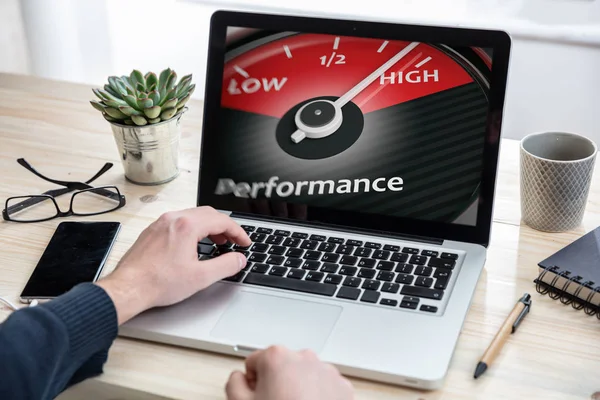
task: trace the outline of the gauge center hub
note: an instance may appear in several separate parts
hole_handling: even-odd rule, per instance
[[[326,137],[332,134],[338,130],[342,124],[343,120],[343,116],[341,108],[332,101],[320,99],[308,103],[303,106],[296,112],[294,120],[297,128],[303,132],[306,138],[313,139],[318,139]]]
[[[363,132],[364,118],[360,108],[354,102],[349,102],[340,108],[336,103],[340,97],[332,96],[323,96],[308,99],[295,105],[286,112],[277,124],[276,133],[277,143],[284,152],[296,158],[307,160],[316,160],[323,159],[337,155],[347,150],[357,141]],[[299,128],[298,124],[307,130],[314,129],[332,133],[317,139],[311,139]],[[294,135],[300,133],[301,140],[295,141]],[[339,122],[339,128],[334,129]]]
[[[300,119],[305,125],[313,127],[321,127],[331,122],[335,116],[335,106],[331,102],[320,100],[308,104],[300,110]]]

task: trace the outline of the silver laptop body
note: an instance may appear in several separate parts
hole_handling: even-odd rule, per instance
[[[442,386],[485,259],[490,232],[500,130],[511,40],[502,32],[219,11],[212,17],[197,205],[210,205],[231,216],[245,228],[255,243],[249,248],[215,245],[204,239],[198,246],[200,259],[235,250],[245,253],[250,262],[242,273],[218,283],[175,306],[147,311],[121,327],[119,335],[243,357],[276,343],[294,349],[309,348],[347,375],[423,389],[435,389]]]

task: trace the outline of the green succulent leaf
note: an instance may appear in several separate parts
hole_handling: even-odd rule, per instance
[[[160,102],[160,94],[158,93],[159,92],[155,90],[148,93],[148,97],[153,100],[153,104],[159,104]]]
[[[124,123],[127,125],[134,125],[134,123],[131,119],[127,119],[123,121],[125,122]]]
[[[99,111],[104,112],[105,112],[106,106],[103,104],[99,102],[95,101],[90,101],[91,105],[96,109]]]
[[[102,96],[99,89],[94,88],[93,90],[92,88],[93,93],[101,100],[106,100],[106,98]]]
[[[160,116],[163,121],[165,121],[172,118],[176,113],[177,109],[175,108],[168,108],[170,109],[165,109],[161,112]]]
[[[119,89],[119,92],[121,96],[123,96],[127,94],[127,88],[126,86],[120,78],[117,78],[116,83]]]
[[[158,118],[150,119],[147,121],[152,124],[153,124],[157,123],[161,121],[161,119],[159,116]]]
[[[159,96],[161,100],[159,101],[164,102],[168,100],[166,97],[167,97],[167,93],[166,88],[162,87],[163,88],[159,88]],[[160,103],[159,104],[160,106]]]
[[[175,87],[177,80],[177,75],[175,71],[172,71],[167,80],[166,87],[167,90],[169,91]]]
[[[138,107],[141,109],[143,109],[151,107],[154,105],[152,99],[145,97],[147,98],[141,98],[137,100]]]
[[[129,86],[126,87],[127,94],[134,96],[136,95],[136,94],[134,90],[134,89]]]
[[[108,121],[111,122],[116,122],[120,120],[118,119],[116,119],[112,117],[105,113],[103,113],[104,118]]]
[[[187,96],[182,99],[178,101],[177,105],[177,109],[181,109],[187,102],[190,99],[191,95],[192,94],[188,94]]]
[[[147,120],[143,116],[133,115],[132,114],[131,118],[135,125],[142,126],[147,124]]]
[[[124,75],[120,77],[122,81],[126,87],[127,88],[133,89],[133,87],[128,76]]]
[[[165,102],[162,106],[164,109],[171,108],[175,107],[177,104],[178,100],[177,98],[173,98]]]
[[[142,83],[138,82],[138,84],[137,82],[135,88],[137,91],[139,96],[139,92],[143,92],[145,91],[145,87]]]
[[[118,109],[110,107],[107,107],[105,110],[106,113],[110,116],[117,119],[122,119],[126,118],[126,115],[124,114]]]
[[[178,96],[178,98],[180,101],[184,99],[186,97],[190,97],[192,93],[193,93],[195,88],[195,84],[190,85],[187,90],[185,90],[182,94]]]
[[[127,103],[122,105],[128,105],[132,107],[137,109],[138,107],[136,98],[132,95],[123,96],[125,101]]]
[[[164,97],[161,94],[162,101],[161,99],[162,104],[161,105],[174,98],[176,98],[176,89],[174,88],[172,89],[166,93]]]
[[[142,115],[142,113],[132,107],[128,106],[120,106],[119,109],[121,112],[127,116],[138,115]]]
[[[150,87],[153,85],[157,85],[158,83],[158,78],[155,73],[151,72],[150,71],[147,75],[146,73],[146,89],[147,87],[149,91],[151,91]]]
[[[191,75],[187,75],[186,77],[183,77],[177,86],[177,96],[179,96],[183,94],[188,88],[191,82]]]
[[[99,90],[99,93],[103,96],[105,100],[112,100],[122,104],[123,105],[125,105],[125,102],[119,98],[115,96],[111,95],[111,94],[104,90]]]
[[[119,98],[122,96],[114,90],[110,85],[106,84],[104,86],[104,90],[112,95],[117,98]]]
[[[163,90],[161,89],[166,88],[167,81],[171,73],[171,69],[169,68],[167,68],[160,73],[158,86],[159,90]]]
[[[127,103],[125,103],[121,101],[109,100],[105,100],[104,102],[107,106],[115,108],[118,108]]]
[[[155,83],[151,85],[146,88],[148,92],[148,93],[152,91],[156,90],[157,84],[158,83]]]
[[[159,106],[151,106],[153,107],[145,108],[144,110],[144,114],[150,119],[154,119],[158,117],[161,113],[161,107]]]
[[[143,74],[138,70],[134,69],[131,73],[130,76],[130,80],[132,84],[137,89],[141,83],[142,90],[141,88],[142,92],[145,88],[146,83]]]
[[[180,80],[178,85],[176,86],[180,87],[182,83],[189,82],[193,81],[192,80],[192,74],[187,74],[189,75],[184,75]]]
[[[122,96],[127,94],[125,86],[119,78],[115,76],[112,76],[108,78],[110,88],[116,93],[119,93],[118,97]]]
[[[96,89],[97,94],[99,95],[102,100],[113,99],[117,100],[117,98],[105,90],[101,89]]]

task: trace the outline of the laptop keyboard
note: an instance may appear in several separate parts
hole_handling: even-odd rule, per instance
[[[205,259],[234,251],[243,253],[248,261],[244,269],[237,274],[224,280],[227,281],[287,290],[392,307],[397,307],[431,313],[438,312],[438,306],[430,305],[443,299],[458,258],[458,254],[431,249],[411,247],[322,235],[304,233],[299,231],[281,230],[251,225],[242,225],[254,244],[244,247],[228,243],[218,246],[205,239],[198,244],[199,259]],[[427,298],[429,304],[419,304]]]

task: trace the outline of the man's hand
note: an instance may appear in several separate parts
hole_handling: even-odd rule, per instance
[[[166,213],[144,230],[137,240],[121,260],[114,272],[96,284],[104,288],[115,304],[120,325],[143,311],[150,308],[175,304],[218,281],[239,272],[246,265],[246,259],[242,254],[235,252],[222,255],[210,260],[198,261],[197,244],[202,239],[208,237],[217,244],[222,244],[228,241],[249,247],[251,241],[245,231],[229,217],[207,206],[180,211]]]
[[[246,360],[246,374],[236,371],[232,373],[226,386],[226,392],[228,400],[351,400],[355,397],[352,384],[338,372],[334,366],[321,362],[314,353],[308,350],[294,352],[279,346],[274,346],[267,349],[253,353]]]

